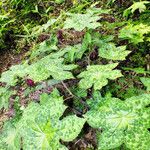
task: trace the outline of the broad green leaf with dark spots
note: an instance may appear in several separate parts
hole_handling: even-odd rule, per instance
[[[125,60],[125,57],[132,51],[127,51],[126,48],[126,46],[122,46],[116,47],[114,43],[109,43],[107,44],[103,44],[99,49],[99,55],[100,57],[112,60]]]
[[[100,16],[91,14],[90,13],[82,14],[74,14],[68,13],[68,16],[65,22],[64,23],[64,29],[70,29],[72,28],[76,30],[77,31],[81,31],[85,29],[86,28],[90,29],[94,29],[100,26],[101,26],[101,24],[97,22],[100,18]]]
[[[71,72],[68,71],[74,69],[78,66],[74,65],[64,65],[63,63],[63,59],[61,58],[57,59],[53,59],[49,56],[47,56],[37,62],[31,65],[27,68],[26,69],[26,75],[29,75],[27,76],[36,82],[40,82],[39,81],[45,80],[51,76],[55,79],[58,80],[63,80],[67,79],[74,78]]]
[[[35,62],[30,65],[26,63],[26,64],[12,66],[8,71],[3,72],[1,76],[0,81],[3,82],[7,83],[9,85],[13,86],[17,84],[18,78],[29,78],[36,82],[39,82],[47,79],[51,77],[54,79],[59,80],[63,80],[67,79],[74,78],[71,72],[68,72],[71,70],[76,68],[78,66],[73,64],[67,65],[63,64],[64,59],[62,58],[54,58],[53,59],[54,55],[49,55],[45,57],[36,62]]]
[[[148,132],[148,130],[142,127],[137,126],[137,128],[135,125],[134,127],[130,129],[126,132],[126,136],[124,137],[125,139],[124,138],[126,145],[126,147],[130,149],[131,150],[149,150],[150,146],[150,132]]]
[[[10,68],[9,70],[2,73],[1,75],[0,82],[4,82],[8,84],[9,85],[15,85],[17,83],[18,79],[19,76],[20,78],[24,76],[25,74],[25,72],[24,72],[27,66],[26,64],[21,65],[20,63],[20,65],[16,65],[11,67]]]
[[[91,88],[94,84],[94,89],[96,90],[100,89],[104,86],[107,85],[108,81],[108,79],[112,80],[116,80],[115,79],[122,76],[121,72],[118,70],[112,70],[119,64],[115,63],[114,64],[102,65],[95,65],[89,66],[87,67],[87,71],[84,71],[77,76],[80,78],[82,78],[80,82],[79,83],[80,88],[86,89]]]
[[[115,130],[115,131],[107,129],[109,130],[106,132],[102,132],[102,133],[97,135],[98,143],[98,150],[102,150],[111,149],[109,148],[113,149],[120,146],[122,144],[124,137],[122,133],[123,133],[123,130]]]
[[[96,128],[103,130],[101,134],[98,130],[97,132],[98,150],[115,149],[123,144],[129,149],[134,150],[149,150],[150,146],[150,133],[147,128],[150,128],[150,108],[146,106],[150,105],[150,94],[142,94],[144,95],[136,96],[132,97],[123,101],[113,98],[102,98],[100,95],[100,99],[99,101],[95,101],[95,105],[92,105],[91,109],[84,116],[91,127]]]
[[[28,107],[24,109],[24,111],[22,117],[19,121],[20,122],[15,123],[14,127],[5,128],[3,130],[2,135],[0,139],[0,143],[3,149],[9,150],[19,150],[22,148],[24,150],[66,150],[67,148],[60,143],[60,139],[67,142],[71,141],[77,137],[81,130],[85,122],[85,119],[76,117],[75,115],[65,117],[61,121],[60,118],[64,112],[67,107],[63,104],[63,98],[59,96],[59,95],[58,91],[54,90],[50,96],[45,94],[41,95],[40,102],[41,103],[33,103],[35,102],[30,103]],[[10,139],[9,141],[7,140]],[[17,144],[16,142],[17,139]]]
[[[109,14],[110,10],[111,9],[105,9],[93,7],[91,7],[87,9],[87,13],[94,14],[100,14],[98,15],[103,14]]]

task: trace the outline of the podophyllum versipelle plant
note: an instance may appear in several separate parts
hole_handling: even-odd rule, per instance
[[[109,9],[103,9],[95,7],[96,3],[81,13],[72,12],[67,12],[64,16],[62,15],[64,21],[63,26],[63,31],[74,30],[77,32],[85,32],[81,43],[60,46],[58,35],[52,34],[49,39],[37,45],[28,55],[28,59],[17,65],[12,66],[6,71],[1,74],[0,82],[4,83],[5,86],[0,87],[0,109],[8,110],[10,106],[10,97],[15,97],[15,103],[17,103],[16,115],[5,122],[1,130],[0,143],[0,150],[64,150],[68,149],[63,142],[69,142],[82,135],[81,132],[86,122],[91,127],[96,130],[96,135],[97,145],[96,149],[101,150],[113,149],[150,150],[150,134],[149,130],[150,126],[150,78],[145,75],[139,78],[139,79],[147,89],[142,94],[125,99],[120,99],[111,95],[111,91],[104,91],[108,84],[117,81],[115,80],[124,76],[120,66],[132,52],[130,46],[124,43],[128,42],[134,46],[140,43],[149,41],[150,26],[142,22],[136,23],[127,20],[123,27],[118,31],[117,36],[112,34],[110,30],[103,34],[99,31],[107,28],[102,20],[104,14],[107,15],[112,11]],[[90,109],[77,117],[74,113],[69,115],[64,114],[67,108],[67,104],[64,104],[65,99],[57,89],[52,85],[63,84],[65,88],[73,98],[81,98],[86,97],[86,102]],[[48,93],[42,93],[37,101],[30,99],[25,106],[21,106],[17,93],[17,88],[27,84],[26,90],[29,90],[27,97],[32,91],[36,91],[40,86],[43,88],[43,82],[46,82],[46,86],[50,86],[52,90]],[[133,14],[138,10],[140,13],[145,11],[146,7],[149,3],[147,0],[142,2],[136,2],[124,11],[124,16],[128,17]],[[72,88],[66,86],[64,82],[73,79],[80,81],[75,85],[75,89],[76,96],[71,92]],[[91,52],[94,48],[98,58],[93,56],[95,60],[90,60]],[[55,21],[51,24],[47,27],[56,24],[59,29],[58,19],[54,17]],[[78,62],[82,60],[88,62],[82,68]],[[87,98],[87,92],[90,88],[92,92],[91,98]],[[122,45],[118,44],[117,41],[124,41]],[[73,4],[77,5],[77,1],[72,1]],[[63,3],[63,1],[56,1],[56,3]],[[119,86],[115,82],[115,87]],[[110,1],[111,4],[116,1]],[[149,74],[148,70],[145,74]],[[31,83],[29,88],[29,80]]]

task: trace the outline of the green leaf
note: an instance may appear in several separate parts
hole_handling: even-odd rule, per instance
[[[150,74],[150,71],[147,71],[143,68],[138,67],[140,68],[134,68],[122,67],[124,69],[122,70],[133,71],[138,74],[146,74],[144,75],[149,74]]]
[[[119,38],[124,39],[128,39],[130,43],[139,44],[137,43],[144,42],[144,35],[150,33],[150,26],[144,24],[132,25],[134,24],[130,24],[121,29],[119,34]]]
[[[142,77],[140,79],[142,83],[143,83],[146,88],[147,86],[147,91],[150,91],[150,78]]]
[[[89,124],[91,126],[94,128],[98,128],[102,130],[102,133],[101,133],[97,131],[98,147],[99,150],[108,149],[114,149],[124,144],[128,149],[135,150],[139,149],[140,150],[149,150],[150,144],[149,146],[150,132],[149,133],[148,129],[150,126],[150,108],[145,106],[147,106],[150,104],[150,94],[143,94],[143,95],[132,97],[124,101],[118,100],[120,99],[110,98],[106,97],[106,98],[99,97],[99,101],[96,101],[95,105],[92,105],[91,109],[84,116]]]
[[[92,41],[93,45],[95,45],[99,47],[99,48],[103,46],[104,45],[108,44],[110,42],[114,39],[114,36],[110,35],[106,35],[104,36],[98,33],[94,33],[93,38],[92,36]]]
[[[84,53],[88,50],[88,46],[90,45],[92,41],[90,33],[86,32],[86,34],[85,34],[82,42],[82,46],[80,50],[77,54],[77,56],[80,60],[81,59]]]
[[[47,52],[49,53],[53,51],[53,50],[57,50],[57,45],[56,47],[57,42],[58,42],[56,37],[51,37],[50,39],[39,44],[38,47],[37,47],[31,52],[30,59],[32,59]]]
[[[63,51],[66,51],[65,57],[67,61],[72,62],[76,60],[77,59],[79,59],[78,53],[79,54],[81,50],[81,44],[78,44],[73,46],[68,46],[63,49]]]
[[[3,108],[8,109],[9,103],[9,99],[12,94],[13,94],[15,93],[7,88],[1,87],[0,88],[0,109]]]
[[[113,70],[116,66],[117,68],[118,63],[113,63],[115,64],[101,65],[97,65],[89,66],[87,67],[87,71],[85,71],[79,74],[78,77],[81,78],[82,78],[79,84],[80,88],[87,89],[93,86],[94,84],[94,90],[96,90],[100,89],[104,86],[107,85],[108,81],[108,79],[113,80],[117,78],[122,76],[121,72],[118,70]]]
[[[107,132],[103,132],[100,136],[99,133],[97,137],[98,141],[98,148],[99,146],[98,150],[102,150],[111,149],[109,148],[113,149],[120,146],[123,142],[124,137],[123,135],[123,131],[121,130],[115,130],[117,131],[109,130],[109,128]]]
[[[9,85],[15,85],[17,83],[18,79],[18,77],[23,77],[25,73],[24,72],[26,68],[26,66],[24,63],[23,65],[19,64],[21,65],[17,65],[10,67],[10,69],[9,70],[2,73],[1,75],[0,82],[4,82],[8,84]]]
[[[50,77],[54,77],[52,78],[58,80],[63,80],[67,79],[74,78],[71,72],[68,72],[71,70],[76,68],[78,66],[74,65],[64,65],[63,63],[64,59],[60,58],[51,58],[55,56],[51,55],[48,55],[34,63],[30,65],[26,64],[18,65],[16,65],[10,68],[11,69],[7,71],[2,73],[0,80],[2,82],[4,82],[8,84],[9,85],[13,86],[17,84],[18,78],[18,77],[23,78],[27,77],[31,79],[36,82],[41,82],[39,81],[45,80]]]
[[[87,91],[85,89],[81,89],[81,88],[74,86],[76,87],[72,87],[71,91],[73,94],[74,95],[79,98],[81,98],[82,96],[82,98],[87,96]]]
[[[132,51],[126,51],[126,46],[122,46],[116,47],[114,43],[110,43],[102,45],[99,49],[99,55],[100,57],[112,60],[125,60],[125,57]]]
[[[130,149],[131,150],[139,150],[137,149],[142,150],[140,149],[145,150],[149,150],[150,146],[150,141],[149,143],[150,137],[150,132],[149,132],[145,129],[141,127],[135,127],[133,128],[132,128],[128,131],[126,137],[125,135],[125,139],[126,147]]]
[[[105,9],[99,8],[91,7],[87,9],[87,13],[92,14],[100,14],[98,15],[103,14],[109,14],[110,10],[111,9]]]
[[[5,122],[4,126],[3,127],[2,133],[0,139],[0,149],[3,150],[19,150],[21,146],[20,138],[17,131],[16,130],[15,126],[14,126],[9,122]]]
[[[141,94],[143,95],[135,96],[134,96],[130,98],[126,99],[127,106],[128,104],[129,106],[134,108],[135,109],[141,109],[149,105],[150,103],[150,95],[148,94]]]
[[[150,2],[146,1],[142,1],[140,2],[134,2],[129,8],[125,10],[123,16],[127,16],[131,13],[130,12],[133,14],[136,10],[139,10],[140,13],[146,10],[146,5],[144,5],[149,3],[150,3]]]
[[[69,16],[64,23],[64,29],[70,29],[72,28],[76,30],[77,31],[81,31],[85,29],[86,28],[90,29],[94,29],[102,25],[99,24],[101,23],[96,22],[101,18],[98,16],[93,16],[93,15],[89,13],[83,14],[73,14],[69,13],[68,16]]]
[[[30,78],[36,82],[38,82],[44,80],[45,80],[51,76],[55,79],[58,80],[63,80],[67,79],[74,78],[71,72],[68,71],[76,68],[76,65],[64,65],[63,63],[63,59],[59,58],[61,59],[51,59],[51,57],[49,56],[47,56],[42,59],[31,65],[27,68],[26,69],[26,73],[28,76]]]
[[[3,129],[2,135],[0,139],[1,144],[3,147],[3,149],[12,149],[17,150],[22,149],[27,150],[31,149],[34,150],[56,150],[61,149],[63,150],[68,149],[64,146],[60,144],[60,139],[64,141],[70,141],[76,138],[80,132],[85,122],[85,119],[79,118],[75,116],[68,116],[60,120],[60,118],[63,114],[66,108],[66,107],[63,103],[63,98],[59,96],[58,90],[54,90],[50,96],[45,94],[42,95],[40,99],[40,104],[31,102],[28,107],[24,110],[22,117],[19,121],[20,122],[16,122],[14,128],[10,127],[7,130]],[[10,133],[14,136],[12,137],[11,138],[11,144],[5,141],[10,137]],[[12,128],[13,129],[13,135],[12,133]],[[17,139],[17,144],[16,141],[16,137]],[[11,126],[11,121],[10,124]]]
[[[88,49],[88,47],[91,43],[91,37],[90,33],[86,32],[86,34],[84,36],[82,44],[83,45],[79,44],[72,46],[68,46],[63,49],[63,51],[66,51],[65,59],[66,57],[67,61],[72,62],[78,59],[81,59],[83,55]]]
[[[62,121],[62,128],[61,132],[62,132],[60,136],[62,140],[63,139],[65,141],[70,141],[75,139],[76,137],[80,132],[82,128],[85,121],[84,119],[76,117],[77,116],[67,116],[69,117],[65,117]]]

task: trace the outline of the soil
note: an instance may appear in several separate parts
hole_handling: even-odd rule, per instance
[[[26,50],[23,50],[19,53],[18,54],[13,52],[14,51],[8,50],[4,50],[6,51],[0,51],[0,74],[5,71],[9,68],[11,67],[9,66],[15,65],[21,63],[21,61],[25,56]]]

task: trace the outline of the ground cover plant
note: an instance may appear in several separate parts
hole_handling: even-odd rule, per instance
[[[92,1],[88,0],[35,0],[30,1],[20,0],[2,0],[0,3],[0,39],[0,107],[0,150],[71,150],[150,150],[150,51],[150,1],[145,1],[104,0],[100,1],[96,0]]]

